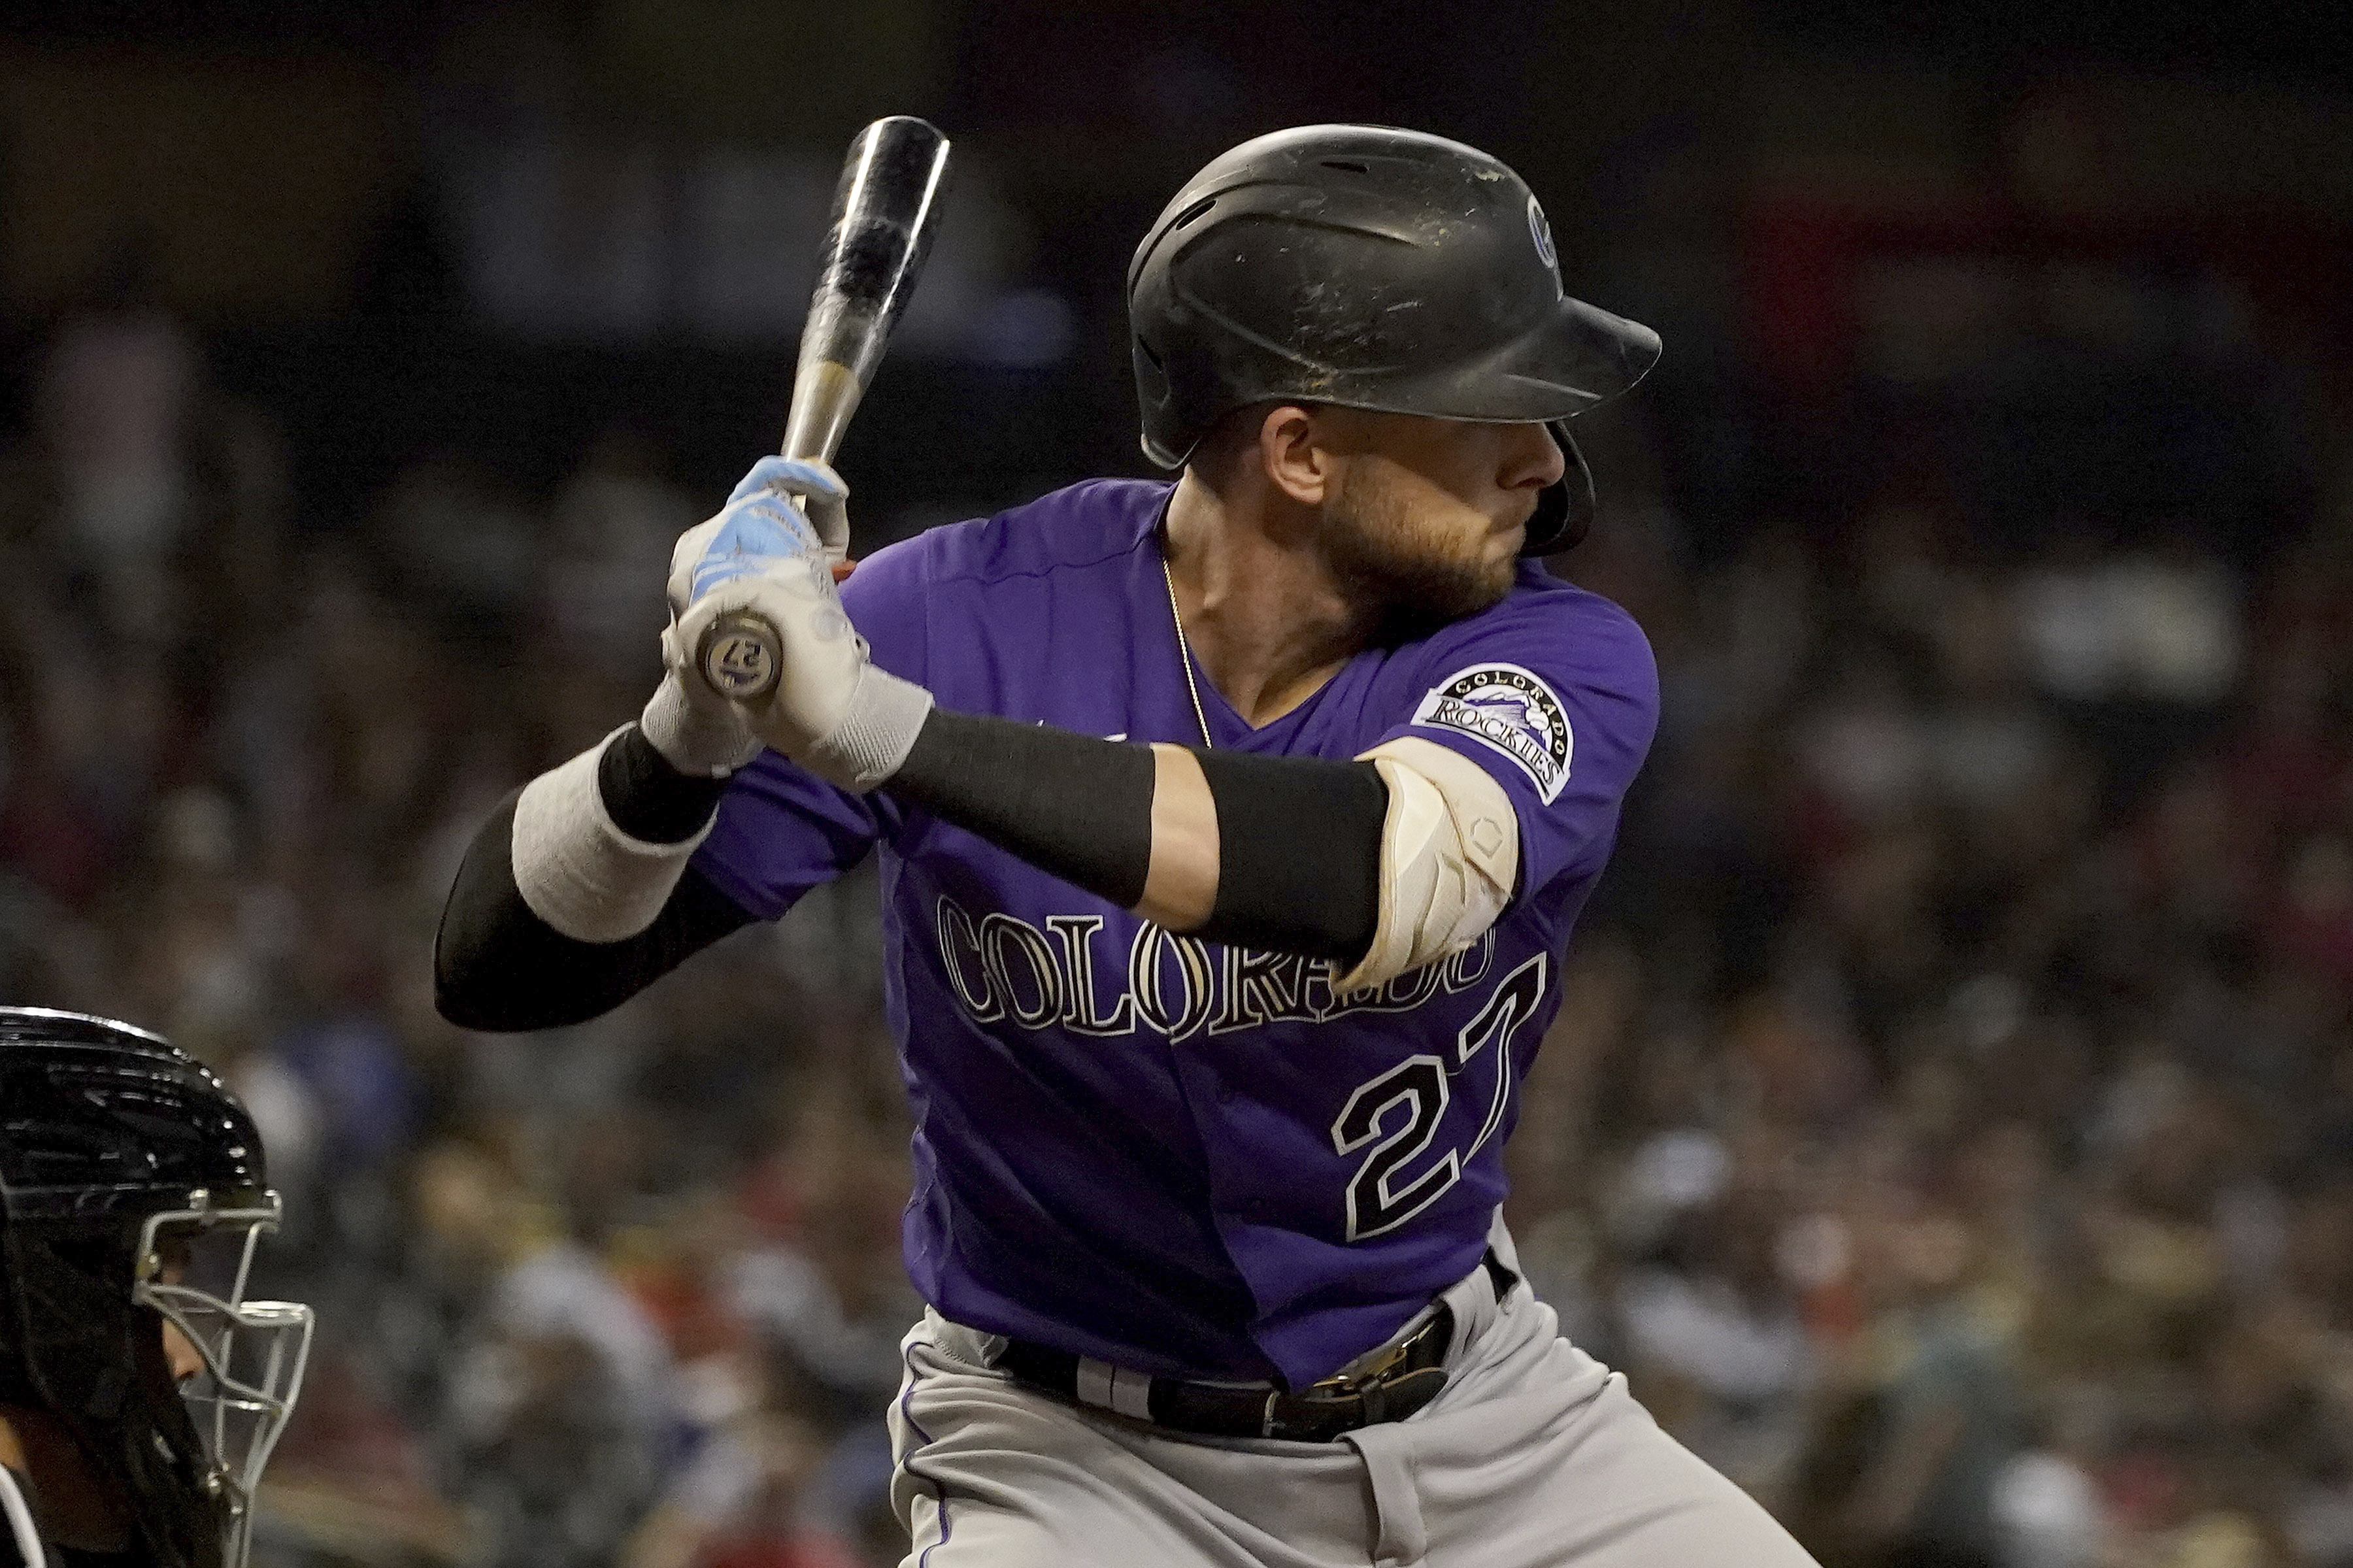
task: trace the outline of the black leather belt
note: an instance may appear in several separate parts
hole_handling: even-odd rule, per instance
[[[1293,1394],[1271,1386],[1236,1386],[1114,1372],[1067,1352],[1012,1339],[993,1363],[1026,1385],[1088,1407],[1113,1410],[1178,1431],[1198,1435],[1328,1442],[1363,1426],[1407,1418],[1432,1401],[1448,1382],[1442,1363],[1455,1329],[1451,1310],[1441,1301],[1427,1324],[1392,1349],[1381,1364],[1352,1379],[1328,1378]],[[1482,1261],[1500,1301],[1517,1280],[1491,1250]],[[1106,1375],[1124,1385],[1117,1394],[1107,1394]]]

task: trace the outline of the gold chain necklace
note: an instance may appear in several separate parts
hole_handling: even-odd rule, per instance
[[[1213,749],[1209,728],[1198,689],[1189,645],[1183,625],[1171,570],[1164,544],[1161,563],[1178,646],[1179,657],[1187,688],[1200,731],[1205,750]]]

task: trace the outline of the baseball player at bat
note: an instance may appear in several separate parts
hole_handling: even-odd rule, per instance
[[[600,1014],[713,941],[880,851],[887,995],[916,1121],[904,1259],[930,1310],[905,1340],[905,1385],[891,1414],[910,1568],[1697,1565],[1800,1568],[1810,1560],[1755,1503],[1672,1441],[1527,1289],[1499,1217],[1518,1085],[1559,1003],[1560,961],[1656,724],[1657,677],[1643,635],[1619,607],[1549,576],[1535,557],[1573,545],[1591,516],[1591,484],[1567,421],[1631,387],[1659,354],[1654,333],[1566,296],[1542,208],[1515,174],[1472,147],[1398,129],[1317,125],[1256,139],[1216,160],[1178,194],[1139,246],[1126,286],[1145,450],[1176,481],[1095,480],[876,552],[837,591],[827,565],[847,498],[829,468],[770,458],[678,551],[670,674],[639,721],[522,788],[478,836],[448,900],[436,960],[442,1011],[475,1028],[548,1027]],[[758,701],[720,699],[687,657],[708,621],[741,611],[775,628],[780,679]]]

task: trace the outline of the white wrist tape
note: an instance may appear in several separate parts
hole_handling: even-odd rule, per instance
[[[613,821],[602,799],[597,780],[599,758],[623,731],[616,730],[606,741],[530,782],[517,800],[511,836],[511,856],[515,885],[530,909],[554,930],[579,942],[616,942],[648,930],[662,909],[692,854],[712,830],[709,823],[691,838],[677,844],[651,844],[625,834]]]
[[[794,759],[828,782],[856,794],[870,791],[886,782],[902,764],[935,701],[928,689],[864,662],[841,720],[824,736]]]
[[[1491,927],[1510,900],[1518,869],[1517,821],[1504,789],[1476,763],[1434,742],[1407,737],[1376,748],[1356,760],[1374,763],[1389,794],[1381,845],[1379,905],[1375,938],[1366,956],[1352,972],[1333,984],[1335,993],[1367,989],[1468,947]]]

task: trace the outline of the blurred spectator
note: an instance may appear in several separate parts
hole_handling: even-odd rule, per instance
[[[769,1340],[781,1362],[820,1409],[843,1421],[887,1405],[902,1378],[899,1342],[921,1310],[898,1261],[896,1228],[909,1192],[904,1155],[897,1149],[880,1147],[850,1119],[819,1099],[805,1115],[803,1136],[786,1175],[795,1221],[789,1232],[739,1256],[728,1284],[733,1308]]]
[[[554,505],[549,554],[538,584],[554,643],[567,658],[598,666],[617,679],[649,686],[659,677],[659,634],[669,617],[664,595],[671,551],[680,534],[700,519],[695,501],[660,478],[659,452],[645,439],[617,429],[601,437],[579,469],[565,482]]]
[[[1881,1296],[1880,1310],[1842,1375],[1844,1402],[1816,1461],[1835,1452],[1836,1459],[1811,1478],[1820,1512],[1810,1531],[1826,1562],[1881,1564],[1894,1568],[1991,1568],[2000,1560],[1996,1489],[2020,1444],[2016,1390],[1999,1332],[1964,1292],[1978,1264],[1976,1237],[1958,1216],[1929,1211],[1883,1225],[1874,1238],[1887,1256],[1866,1271]]]
[[[153,637],[167,612],[165,566],[191,518],[187,443],[199,380],[197,350],[185,329],[162,308],[149,247],[137,242],[121,250],[90,308],[69,316],[53,338],[35,400],[56,498],[56,524],[71,568],[93,574],[106,599],[113,632],[132,637]]]
[[[1624,1325],[1623,1365],[1654,1415],[1674,1428],[1686,1445],[1716,1468],[1754,1491],[1767,1492],[1784,1479],[1799,1437],[1799,1415],[1813,1374],[1813,1351],[1793,1293],[1784,1281],[1777,1253],[1777,1205],[1736,1197],[1686,1215],[1655,1264],[1634,1271],[1620,1288],[1618,1308]]]
[[[737,1415],[704,1443],[639,1527],[619,1561],[624,1568],[856,1568],[858,1560],[847,1543],[807,1526],[799,1500],[822,1451],[815,1432],[792,1418],[755,1410]]]

